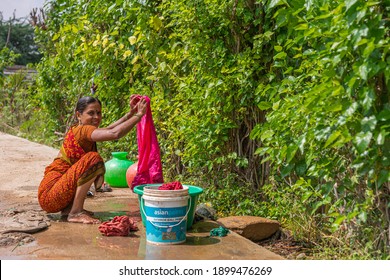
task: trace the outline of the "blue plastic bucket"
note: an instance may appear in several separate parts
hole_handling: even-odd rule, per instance
[[[144,188],[142,197],[141,210],[145,217],[146,241],[149,243],[160,245],[167,245],[184,243],[186,240],[186,233],[188,210],[188,201],[190,197],[188,194],[188,187],[181,190],[158,190],[157,187],[148,187]]]
[[[187,216],[187,230],[188,230],[192,227],[195,215],[196,206],[197,206],[198,199],[203,190],[201,187],[197,186],[188,185],[184,184],[182,188],[188,188],[188,193],[190,197],[188,205],[189,209],[189,212]],[[134,187],[133,191],[137,194],[138,194],[138,199],[140,207],[140,209],[143,205],[142,196],[144,193],[144,188],[155,187],[157,188],[162,185],[161,183],[159,184],[149,184],[139,185],[135,187]],[[146,225],[146,219],[144,213],[141,211],[142,222],[145,227]]]

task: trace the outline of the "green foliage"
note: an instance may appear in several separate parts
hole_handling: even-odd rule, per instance
[[[3,72],[6,66],[13,64],[18,57],[19,56],[9,49],[4,46],[0,51],[0,102],[1,108],[0,115],[3,122],[0,123],[1,127],[7,126],[8,128],[12,128],[12,124],[16,121],[14,114],[16,110],[17,103],[15,101],[15,94],[19,89],[21,85],[22,75],[19,74],[6,78]],[[10,125],[5,122],[5,120],[11,123]]]
[[[0,74],[2,78],[3,76],[3,70],[4,70],[6,66],[14,64],[15,60],[19,57],[19,55],[14,53],[13,51],[6,47],[2,47],[0,51]]]
[[[261,97],[259,108],[267,111],[267,122],[256,126],[252,133],[252,138],[261,140],[264,146],[257,150],[260,155],[265,155],[271,162],[279,181],[287,178],[291,182],[292,192],[288,197],[302,199],[302,211],[310,215],[320,212],[321,216],[315,218],[323,229],[334,231],[345,227],[357,234],[364,227],[368,225],[381,229],[375,233],[385,234],[389,227],[389,181],[390,177],[389,164],[389,132],[388,117],[390,112],[388,91],[389,77],[389,68],[388,7],[376,2],[348,1],[344,4],[325,1],[309,4],[302,1],[293,1],[290,5],[268,6],[270,13],[266,13],[270,20],[275,19],[272,32],[275,39],[268,50],[273,59],[266,77],[268,81],[258,85],[257,91]],[[377,240],[375,246],[388,250],[388,240]],[[287,197],[284,192],[280,197]],[[305,191],[301,196],[299,190]]]
[[[45,144],[56,146],[53,135],[49,128],[50,121],[45,113],[40,108],[41,100],[36,90],[35,82],[32,77],[29,79],[27,71],[29,68],[19,70],[13,74],[6,76],[3,72],[6,67],[14,64],[20,55],[5,47],[0,52],[0,130],[9,133],[24,137]]]
[[[32,63],[38,63],[42,55],[39,53],[38,48],[34,41],[34,31],[33,27],[29,24],[19,19],[4,21],[0,17],[0,50],[6,47],[14,52],[14,53],[20,55],[15,59],[15,63],[19,65],[26,65]]]
[[[166,180],[177,179],[202,186],[206,189],[204,199],[211,201],[221,215],[238,214],[267,216],[279,220],[299,237],[313,243],[340,246],[335,240],[345,240],[343,244],[355,244],[356,258],[383,258],[389,251],[389,163],[389,120],[390,116],[389,93],[389,6],[387,1],[306,1],[302,0],[244,1],[142,1],[61,0],[52,2],[44,29],[36,28],[37,41],[44,56],[38,68],[37,93],[42,111],[48,119],[47,130],[62,132],[71,124],[75,101],[81,96],[88,94],[92,80],[99,86],[97,94],[104,104],[104,126],[109,124],[127,112],[129,96],[133,94],[149,95],[152,100],[152,109],[161,149]],[[115,150],[129,150],[132,158],[137,155],[135,138],[133,133],[122,140],[101,146],[105,154]]]

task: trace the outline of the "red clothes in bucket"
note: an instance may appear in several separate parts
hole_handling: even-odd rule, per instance
[[[158,190],[176,190],[183,189],[183,187],[181,183],[177,181],[173,182],[167,183],[162,184],[159,188],[158,186]]]

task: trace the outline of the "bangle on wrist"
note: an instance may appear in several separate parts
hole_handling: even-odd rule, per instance
[[[140,119],[143,117],[139,114],[137,113],[133,115],[137,117]]]

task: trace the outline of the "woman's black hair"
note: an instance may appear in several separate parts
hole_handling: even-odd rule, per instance
[[[82,114],[89,104],[91,104],[97,102],[101,105],[100,106],[102,105],[100,100],[96,97],[88,96],[84,96],[79,99],[76,105],[76,107],[75,111],[80,113]]]

